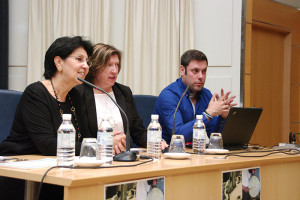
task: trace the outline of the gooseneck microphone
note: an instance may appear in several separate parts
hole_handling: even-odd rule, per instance
[[[187,92],[188,88],[189,90],[190,85],[188,85],[185,90],[180,99],[175,110],[173,118],[173,124],[172,131],[172,135],[175,135],[175,117],[180,104],[183,98]]]
[[[77,78],[77,79],[87,85],[100,91],[104,93],[109,97],[122,113],[126,120],[127,129],[126,130],[126,151],[121,152],[121,153],[114,156],[113,160],[115,161],[119,161],[128,162],[135,161],[137,156],[135,152],[131,152],[130,149],[130,138],[129,123],[128,118],[124,111],[123,110],[118,104],[107,92],[93,84],[89,82],[78,77]]]

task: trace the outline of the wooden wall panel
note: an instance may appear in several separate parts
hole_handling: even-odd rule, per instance
[[[290,131],[294,133],[300,133],[300,46],[293,46],[292,49],[292,55],[291,82],[291,102],[290,106],[291,114],[291,129]]]
[[[283,119],[284,115],[283,106],[283,98],[284,90],[283,92],[284,69],[284,51],[286,34],[281,33],[264,27],[254,26],[252,28],[252,66],[251,93],[253,97],[253,106],[258,107],[263,107],[264,109],[259,122],[252,137],[251,142],[266,146],[278,145],[278,143],[283,141]]]
[[[299,109],[300,105],[300,91],[299,93],[300,72],[300,10],[269,0],[247,0],[247,6],[245,43],[250,40],[251,44],[245,46],[245,68],[244,72],[245,81],[244,92],[245,96],[244,101],[245,105],[262,106],[265,108],[261,119],[256,129],[253,137],[251,143],[268,144],[267,146],[278,145],[278,142],[288,142],[288,134],[290,131],[295,132],[300,132],[300,113]],[[252,35],[246,32],[252,29]],[[248,92],[249,88],[251,88],[251,92]]]
[[[300,11],[295,8],[290,7],[279,3],[274,2],[270,0],[250,0],[254,2],[251,8],[253,12],[252,13],[252,20],[255,20],[278,26],[279,27],[288,27],[293,29],[293,33],[292,42],[293,44],[300,45]]]
[[[253,0],[247,0],[246,3],[246,23],[252,23],[252,12],[253,4]]]
[[[253,6],[252,10],[253,10],[252,16],[252,20],[263,22],[281,27],[293,27],[293,22],[292,18],[297,14],[298,10],[294,8],[278,3],[268,0],[253,0]]]
[[[292,46],[291,41],[291,32],[284,34],[284,53],[283,57],[284,61],[283,70],[283,80],[282,84],[283,88],[283,97],[282,95],[283,101],[282,107],[283,109],[283,119],[282,124],[283,122],[282,133],[282,137],[280,142],[287,142],[289,141],[290,123],[290,100],[291,96],[290,92],[291,74],[291,50]]]
[[[245,50],[244,67],[244,73],[249,75],[250,73],[251,75],[251,57],[252,41],[252,24],[246,23],[245,32]]]
[[[291,75],[291,84],[300,84],[300,46],[292,46],[292,60],[291,64],[292,62]],[[300,27],[300,22],[299,25]]]
[[[292,121],[291,126],[291,132],[294,133],[300,133],[300,123],[293,123]],[[300,141],[299,137],[300,138],[299,134],[298,136],[297,134],[297,136]]]
[[[295,19],[291,20],[293,23],[292,28],[293,26],[293,40],[292,40],[294,45],[300,46],[300,10],[297,10],[299,11],[295,13],[293,17]]]
[[[253,107],[252,99],[251,88],[251,75],[247,74],[245,74],[244,77],[244,82],[245,86],[244,91],[244,107]]]
[[[295,132],[300,133],[300,85],[291,85],[291,132]]]

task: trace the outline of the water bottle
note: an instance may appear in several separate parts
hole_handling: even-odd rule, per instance
[[[152,115],[151,116],[151,121],[147,129],[147,154],[153,158],[157,159],[161,158],[162,151],[161,149],[162,131],[161,127],[158,121],[159,116],[154,114]]]
[[[75,129],[71,121],[72,114],[63,114],[62,118],[63,120],[57,132],[57,165],[60,166],[74,166],[75,162]]]
[[[193,130],[193,152],[199,154],[203,153],[206,147],[206,139],[207,135],[206,131],[205,126],[202,119],[203,119],[203,116],[201,115],[196,115],[196,122],[194,123]]]
[[[97,159],[100,160],[100,159],[105,161],[105,165],[111,165],[113,160],[113,130],[108,118],[103,118],[99,126],[97,134],[98,152]]]

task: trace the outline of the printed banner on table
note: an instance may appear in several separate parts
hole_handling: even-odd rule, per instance
[[[223,172],[222,181],[222,199],[225,200],[260,200],[261,186],[260,172],[260,168],[258,167],[256,168],[249,168],[230,171]]]
[[[118,183],[106,185],[104,187],[104,199],[107,200],[121,200],[125,199],[136,200],[164,200],[165,198],[165,178],[163,177],[158,177],[154,178],[148,179],[143,179],[134,181]]]

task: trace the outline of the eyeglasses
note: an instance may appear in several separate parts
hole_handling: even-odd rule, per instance
[[[80,55],[78,56],[68,56],[72,58],[73,58],[79,63],[83,64],[85,61],[88,66],[89,67],[90,67],[88,59],[86,59],[82,56]]]

